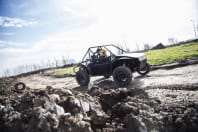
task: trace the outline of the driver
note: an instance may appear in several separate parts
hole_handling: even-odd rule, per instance
[[[106,51],[104,49],[100,49],[99,52],[98,52],[100,57],[107,57]]]
[[[97,51],[99,56],[99,62],[102,63],[107,63],[108,62],[108,58],[106,52],[106,50],[105,50],[101,48],[102,49],[98,49]]]

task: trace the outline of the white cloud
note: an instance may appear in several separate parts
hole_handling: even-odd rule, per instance
[[[0,32],[0,35],[9,36],[11,36],[15,34],[11,32],[10,32]]]
[[[62,0],[58,1],[55,1],[55,7],[63,11],[69,12],[75,16],[91,18],[94,18],[94,23],[86,27],[75,28],[68,30],[63,30],[63,31],[50,36],[40,41],[35,43],[31,49],[27,52],[29,57],[33,55],[32,60],[37,60],[35,58],[43,59],[50,58],[54,56],[63,56],[68,55],[72,58],[79,60],[81,59],[84,53],[89,46],[112,43],[114,44],[118,43],[123,44],[126,42],[130,49],[135,50],[136,48],[136,44],[140,44],[139,48],[143,47],[143,43],[156,44],[160,42],[166,43],[168,41],[168,37],[174,37],[180,40],[190,38],[193,34],[192,25],[190,21],[191,15],[190,4],[184,0],[174,0],[176,1],[168,0],[164,1],[152,0],[149,1],[145,0],[138,0],[134,1],[128,0],[122,1],[124,0],[102,0],[98,1],[94,0],[87,0],[81,1],[77,0],[67,1]],[[177,10],[175,9],[177,6]]]
[[[91,32],[86,32],[86,30],[79,29],[82,34],[79,36],[89,36],[95,39],[96,42],[100,42],[104,40],[115,41],[125,41],[129,44],[139,43],[140,44],[145,43],[156,44],[160,42],[167,43],[168,37],[174,37],[180,40],[191,38],[193,36],[193,32],[191,28],[192,25],[190,21],[195,15],[193,15],[193,8],[192,7],[193,3],[186,0],[168,0],[164,1],[160,0],[124,0],[99,0],[101,1],[93,0],[87,0],[81,1],[77,0],[73,0],[69,2],[62,1],[61,5],[64,5],[65,10],[73,13],[73,15],[83,17],[94,18],[94,23],[89,26],[87,31],[90,31],[90,27],[92,29]]]
[[[18,28],[31,26],[37,24],[37,22],[35,21],[29,21],[18,18],[13,18],[0,16],[0,26],[5,27],[17,27]]]
[[[58,6],[64,10],[71,12],[75,16],[83,17],[94,18],[95,22],[87,27],[75,28],[71,30],[67,30],[60,32],[48,37],[41,41],[34,44],[32,48],[32,52],[37,52],[43,58],[58,56],[69,55],[70,58],[74,58],[80,60],[86,51],[89,46],[104,44],[109,44],[111,43],[116,44],[118,43],[123,44],[126,42],[130,49],[136,50],[136,44],[140,44],[139,48],[143,47],[143,43],[156,44],[160,42],[167,43],[169,37],[174,37],[180,40],[188,39],[192,37],[193,33],[191,26],[190,18],[192,17],[191,10],[191,4],[184,0],[174,0],[176,1],[169,0],[165,1],[151,0],[152,1],[142,0],[134,1],[128,0],[122,1],[124,0],[102,0],[98,1],[94,0],[87,0],[81,1],[77,0],[73,0],[69,2],[61,1],[56,2],[57,6]],[[177,10],[174,9],[177,7]]]
[[[79,61],[82,58],[88,47],[103,44],[124,44],[125,42],[130,49],[136,50],[136,44],[139,44],[139,48],[143,47],[143,43],[156,44],[160,42],[167,43],[169,37],[174,37],[181,41],[192,37],[193,35],[192,24],[190,20],[194,17],[191,3],[186,0],[168,0],[164,1],[154,0],[123,0],[85,0],[81,1],[77,0],[68,1],[62,0],[56,1],[54,0],[56,8],[62,10],[62,14],[55,17],[65,17],[64,12],[71,13],[72,17],[88,18],[88,20],[95,20],[90,25],[77,27],[67,30],[63,28],[62,32],[55,33],[40,41],[35,43],[30,49],[26,49],[12,48],[0,50],[0,54],[9,54],[11,58],[7,58],[6,64],[12,64],[17,65],[23,63],[29,64],[41,62],[43,60],[54,59],[52,58],[64,56],[67,58],[73,58]],[[34,25],[24,20],[25,22],[11,20],[10,24],[6,26],[16,25],[19,23],[17,27]],[[0,17],[0,25],[2,26],[5,21],[5,18]],[[85,20],[84,18],[79,20]],[[59,18],[54,18],[55,20]]]
[[[22,44],[23,43],[18,43],[10,41],[8,41],[0,40],[0,48],[1,50],[5,48],[14,48]]]

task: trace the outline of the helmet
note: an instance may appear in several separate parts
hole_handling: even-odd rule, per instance
[[[102,48],[99,52],[99,54],[101,57],[105,57],[106,55],[106,51],[103,49]]]

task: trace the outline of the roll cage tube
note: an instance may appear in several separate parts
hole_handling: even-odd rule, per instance
[[[104,45],[98,46],[90,47],[85,54],[82,59],[82,62],[86,62],[85,58],[87,55],[88,53],[89,57],[90,58],[91,58],[90,51],[93,55],[94,53],[95,52],[91,50],[94,48],[98,48],[96,49],[101,48],[103,47],[113,55],[116,55],[112,52],[110,52],[112,51],[107,48],[108,46],[112,46],[120,50],[124,53],[126,53],[128,52],[124,50],[115,45],[111,44],[108,45]]]

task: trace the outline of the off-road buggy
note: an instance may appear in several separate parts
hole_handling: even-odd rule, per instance
[[[127,52],[117,46],[113,45],[101,45],[103,46],[90,47],[87,51],[83,58],[81,63],[79,63],[78,68],[73,68],[76,73],[76,79],[77,83],[81,86],[86,86],[88,85],[90,80],[90,76],[105,76],[103,77],[108,78],[112,75],[115,82],[120,86],[125,86],[129,84],[131,82],[132,78],[132,72],[138,71],[137,72],[141,75],[145,75],[149,72],[150,68],[148,62],[147,64],[147,59],[145,54],[143,53],[133,53]]]

